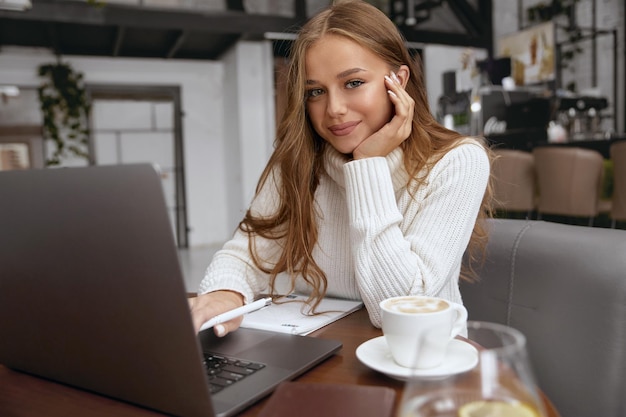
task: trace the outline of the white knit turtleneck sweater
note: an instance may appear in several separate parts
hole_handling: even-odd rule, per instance
[[[463,254],[468,244],[489,178],[489,160],[483,147],[472,139],[467,139],[463,144],[450,151],[433,167],[424,186],[420,187],[412,198],[406,187],[408,176],[403,165],[403,152],[399,147],[385,158],[379,157],[350,161],[329,146],[325,156],[325,169],[316,192],[319,238],[313,256],[326,275],[328,281],[327,296],[363,300],[373,325],[381,327],[379,302],[387,297],[411,294],[437,296],[462,304],[458,283]],[[255,267],[249,256],[247,236],[238,230],[232,239],[215,255],[200,286],[200,294],[224,288],[242,293],[248,303],[258,293],[267,290],[267,276]],[[266,186],[251,206],[257,213],[270,212],[278,199],[272,186]],[[265,260],[280,251],[277,242],[257,239],[257,246]],[[305,284],[299,281],[296,291],[307,292]]]

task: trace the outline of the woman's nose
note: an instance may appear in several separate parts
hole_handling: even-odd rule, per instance
[[[333,93],[329,92],[327,98],[328,96],[327,103],[327,114],[332,117],[339,115],[345,114],[347,107],[346,101],[342,94],[338,93]]]

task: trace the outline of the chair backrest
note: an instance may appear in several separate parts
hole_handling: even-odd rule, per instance
[[[578,216],[593,217],[598,215],[602,181],[604,160],[601,154],[594,150],[568,146],[542,146],[533,149],[534,160],[538,186],[538,196],[537,211],[541,213],[568,216]]]
[[[611,159],[613,162],[613,192],[611,210],[611,218],[620,221],[626,220],[626,141],[620,141],[611,145],[610,151]]]
[[[461,282],[460,288],[469,319],[502,323],[518,329],[526,335],[529,354],[539,386],[553,402],[563,417],[622,417],[626,414],[626,314],[626,231],[606,228],[594,228],[532,220],[495,219],[490,221],[487,255],[484,265],[477,265],[478,282],[472,283]]]
[[[496,208],[508,211],[524,211],[529,212],[535,210],[536,196],[536,184],[533,154],[525,151],[509,149],[495,149],[493,153],[497,156],[492,165],[494,195]]]

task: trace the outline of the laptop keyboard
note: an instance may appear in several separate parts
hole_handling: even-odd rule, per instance
[[[261,363],[246,361],[234,358],[208,353],[204,353],[204,363],[208,376],[211,393],[216,393],[229,386],[230,386],[248,376],[265,367],[265,365]]]

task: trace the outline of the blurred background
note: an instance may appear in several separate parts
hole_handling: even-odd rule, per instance
[[[228,239],[244,213],[272,147],[276,123],[283,109],[282,76],[293,35],[306,19],[330,3],[325,0],[0,0],[0,170],[149,162],[159,165],[173,230],[180,248],[215,248]],[[408,0],[370,1],[390,16],[404,35],[412,52],[422,58],[431,112],[444,124],[465,134],[484,135],[494,143],[524,150],[551,140],[600,142],[624,136],[624,4],[622,0],[519,1],[466,0],[430,1]],[[563,134],[556,139],[547,135],[550,124],[561,126]],[[70,111],[67,124],[59,114]]]

